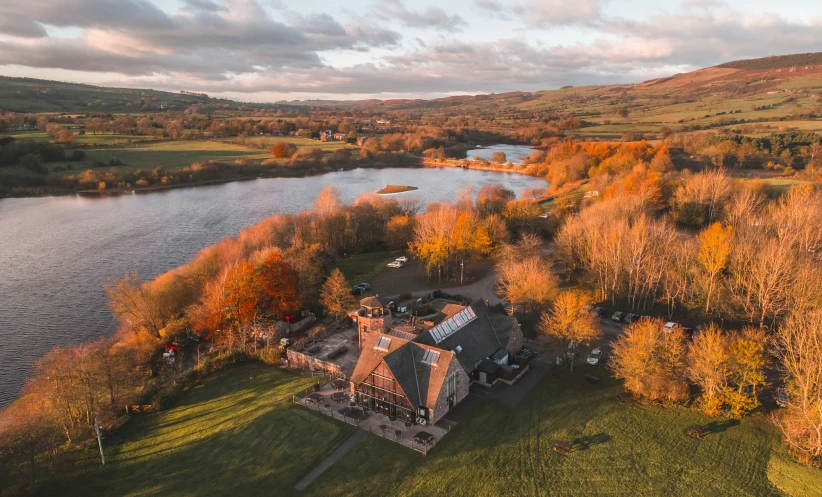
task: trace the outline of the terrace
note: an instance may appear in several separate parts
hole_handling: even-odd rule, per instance
[[[351,400],[350,383],[344,380],[334,380],[320,386],[319,390],[308,389],[293,397],[294,402],[302,406],[346,423],[421,453],[425,454],[449,432],[454,423],[444,419],[435,424],[413,424],[409,426],[400,419],[392,420],[386,415],[375,412],[356,405]]]

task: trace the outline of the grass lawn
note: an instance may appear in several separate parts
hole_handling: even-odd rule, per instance
[[[353,284],[364,282],[372,276],[378,271],[382,269],[398,255],[388,250],[382,250],[373,252],[363,253],[344,257],[337,261],[336,267],[340,269],[348,281]]]
[[[293,495],[295,483],[312,469],[355,428],[292,404],[291,395],[313,384],[313,379],[289,375],[274,367],[258,364],[244,364],[218,373],[188,394],[177,407],[157,414],[134,418],[105,440],[108,465],[104,468],[99,468],[99,455],[94,447],[78,462],[75,476],[43,489],[41,495],[82,496],[220,496]]]
[[[621,389],[616,381],[605,380],[595,387],[581,381],[582,371],[556,380],[544,378],[514,410],[479,398],[471,411],[426,458],[377,437],[368,437],[308,488],[306,494],[314,496],[461,496],[536,495],[725,496],[783,496],[774,484],[795,496],[820,495],[822,472],[792,463],[783,452],[776,429],[760,415],[742,421],[711,419],[685,408],[665,408],[619,404],[613,396]],[[694,423],[709,425],[714,431],[700,441],[686,436],[683,429]],[[567,457],[551,451],[556,438],[573,442],[576,450]]]
[[[167,141],[126,144],[95,149],[86,149],[88,163],[94,160],[105,162],[112,160],[120,160],[124,166],[117,166],[118,169],[136,168],[152,168],[158,166],[162,166],[168,170],[176,169],[188,166],[195,162],[214,160],[232,161],[236,159],[265,159],[273,157],[268,151],[219,142],[175,140],[177,141]]]

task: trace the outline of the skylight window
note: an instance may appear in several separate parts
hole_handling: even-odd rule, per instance
[[[391,342],[391,338],[384,336],[380,336],[375,347],[376,349],[384,351],[388,351]]]
[[[429,332],[434,339],[435,343],[439,343],[475,319],[476,319],[476,315],[471,307],[466,307],[466,308],[438,325],[432,328]]]
[[[440,357],[440,352],[429,349],[427,349],[422,359],[422,362],[435,367]]]

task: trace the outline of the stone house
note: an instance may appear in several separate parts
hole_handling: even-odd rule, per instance
[[[378,299],[371,297],[362,301],[358,320],[361,354],[351,378],[351,387],[358,404],[377,412],[410,423],[435,423],[467,396],[472,382],[490,384],[519,366],[513,362],[513,356],[521,350],[523,342],[522,332],[516,319],[509,316],[501,306],[489,307],[482,301],[477,301],[452,313],[437,325],[418,334],[391,329],[390,311],[384,308]]]

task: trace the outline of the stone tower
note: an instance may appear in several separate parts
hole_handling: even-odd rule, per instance
[[[361,347],[368,334],[373,332],[386,333],[391,323],[391,315],[390,310],[375,297],[368,297],[360,301],[361,308],[358,312],[358,329],[359,347]]]

